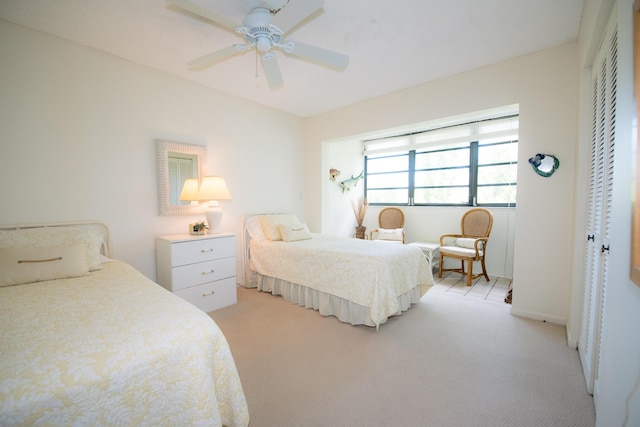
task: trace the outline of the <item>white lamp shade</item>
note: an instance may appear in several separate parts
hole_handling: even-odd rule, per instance
[[[198,178],[189,178],[185,180],[179,197],[180,201],[198,201],[199,199],[198,182]]]
[[[205,210],[205,214],[210,232],[214,234],[217,234],[221,232],[220,226],[222,215],[222,210],[218,202],[232,200],[225,182],[223,178],[219,176],[208,176],[203,178],[200,187],[198,199],[201,201],[207,201],[207,209]]]
[[[207,176],[203,178],[200,186],[198,200],[203,201],[224,201],[231,200],[231,197],[225,182],[223,178],[219,176]]]

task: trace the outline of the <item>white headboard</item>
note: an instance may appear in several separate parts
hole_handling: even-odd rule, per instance
[[[248,214],[242,215],[241,220],[241,229],[240,238],[242,250],[242,257],[241,261],[242,271],[242,281],[239,283],[244,286],[246,283],[248,275],[248,271],[250,256],[250,251],[249,246],[251,239],[247,229],[247,223],[249,218],[263,214],[257,213],[255,214]]]
[[[248,232],[247,227],[247,223],[250,218],[257,216],[263,215],[267,215],[288,214],[293,212],[265,212],[261,213],[245,214],[241,216],[241,230],[240,237],[242,249],[242,260],[241,260],[243,275],[241,285],[244,285],[247,279],[249,271],[248,271],[250,259],[250,247],[251,237]]]
[[[93,231],[101,235],[103,239],[102,249],[101,251],[104,256],[109,257],[111,256],[111,245],[110,232],[108,226],[102,222],[94,221],[71,221],[67,222],[34,223],[0,225],[0,230],[11,230],[28,229],[41,228],[68,227],[79,228]]]

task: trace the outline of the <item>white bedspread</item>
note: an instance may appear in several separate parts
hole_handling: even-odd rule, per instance
[[[301,285],[345,299],[370,309],[371,319],[376,327],[390,316],[400,313],[399,297],[417,288],[421,297],[434,283],[432,273],[422,252],[418,247],[317,234],[313,234],[313,239],[290,242],[262,240],[252,240],[250,244],[251,269],[261,274]]]
[[[249,420],[248,409],[234,361],[224,335],[210,317],[152,282],[132,267],[122,262],[110,262],[88,276],[0,288],[0,425],[88,425],[121,425],[172,426],[203,425],[247,426]]]

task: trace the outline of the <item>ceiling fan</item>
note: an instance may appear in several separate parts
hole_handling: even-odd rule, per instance
[[[280,9],[274,10],[262,1],[252,8],[250,12],[244,19],[241,25],[226,17],[210,9],[200,5],[190,0],[167,0],[172,4],[216,23],[241,35],[246,43],[233,45],[208,54],[193,60],[188,63],[191,69],[197,71],[202,70],[226,59],[255,47],[257,54],[261,54],[261,61],[270,89],[275,89],[283,86],[283,80],[274,50],[275,47],[288,54],[332,68],[339,70],[346,68],[349,57],[343,54],[295,41],[285,39],[285,34],[324,5],[324,0],[289,0]]]

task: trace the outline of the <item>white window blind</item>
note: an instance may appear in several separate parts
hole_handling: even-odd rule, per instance
[[[405,134],[363,141],[365,156],[386,155],[413,150],[433,149],[437,147],[451,147],[460,144],[467,144],[471,141],[505,141],[518,139],[519,115],[511,115],[511,116],[488,119],[448,126]]]

